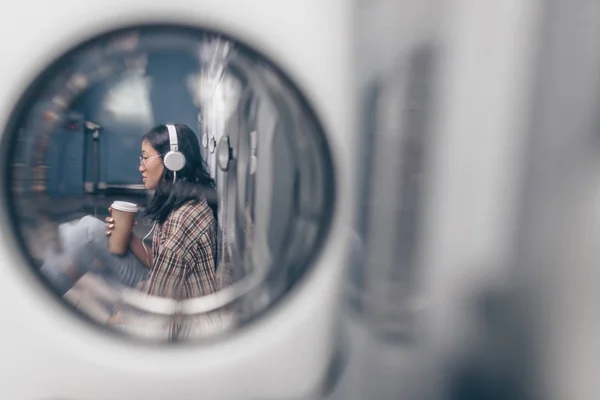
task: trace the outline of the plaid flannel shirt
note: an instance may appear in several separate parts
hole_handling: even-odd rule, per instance
[[[143,287],[149,295],[179,299],[187,299],[203,296],[217,291],[217,283],[215,269],[216,245],[216,222],[211,209],[204,198],[196,204],[189,203],[172,212],[164,224],[156,226],[153,237],[153,250],[154,262],[148,280]]]

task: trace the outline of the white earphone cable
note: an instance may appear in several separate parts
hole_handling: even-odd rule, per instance
[[[149,255],[147,247],[145,243],[145,241],[150,235],[154,230],[156,225],[156,222],[155,222],[152,227],[150,231],[148,233],[142,240],[142,245],[145,251],[146,256],[146,260],[148,264],[150,264],[149,259]],[[150,267],[152,266],[150,265],[149,265]]]

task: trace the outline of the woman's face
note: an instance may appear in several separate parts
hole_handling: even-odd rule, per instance
[[[164,169],[162,158],[158,152],[145,140],[143,140],[141,150],[141,160],[139,170],[142,174],[143,181],[146,189],[149,190],[155,190],[163,175]]]

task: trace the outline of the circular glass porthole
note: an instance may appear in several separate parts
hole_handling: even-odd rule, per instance
[[[329,149],[319,121],[298,88],[266,57],[243,44],[219,33],[178,26],[141,26],[108,33],[86,42],[61,56],[32,83],[13,112],[2,140],[6,181],[7,212],[23,252],[34,273],[66,304],[86,319],[132,338],[156,341],[176,341],[200,339],[240,328],[276,305],[308,271],[327,234],[333,210],[334,181]],[[169,171],[164,157],[174,146],[171,127],[177,137],[177,150],[187,158],[183,170]]]

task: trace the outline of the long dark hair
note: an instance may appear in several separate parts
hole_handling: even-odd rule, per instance
[[[209,173],[208,167],[201,154],[198,138],[192,129],[182,124],[175,124],[178,142],[178,151],[184,154],[186,161],[184,168],[176,173],[176,182],[173,181],[174,173],[165,167],[162,178],[158,185],[154,196],[147,208],[146,213],[153,221],[163,224],[171,213],[183,205],[190,202],[197,203],[205,196],[216,220],[217,216],[217,205],[215,189],[215,183]],[[170,142],[168,130],[166,125],[157,125],[144,135],[143,140],[147,141],[163,158],[166,153],[170,151]]]

